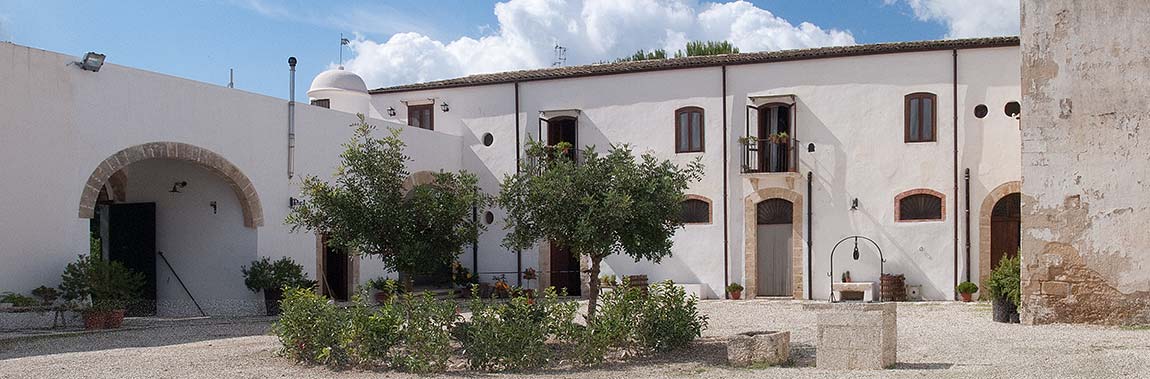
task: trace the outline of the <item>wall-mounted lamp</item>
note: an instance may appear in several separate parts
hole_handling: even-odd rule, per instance
[[[386,110],[387,115],[393,117],[396,115],[396,111],[395,108],[391,107],[388,107]]]
[[[858,198],[853,198],[851,202],[851,210],[853,211],[858,210],[859,205],[859,201]]]
[[[188,183],[185,181],[174,182],[172,189],[168,192],[173,193],[181,193],[180,189],[186,187]]]
[[[449,112],[449,108],[450,110],[448,103],[444,102],[442,103],[441,104],[441,110],[444,112]]]
[[[209,205],[213,210],[213,214],[217,214],[218,212],[218,205],[216,201],[210,201]]]
[[[811,153],[815,152],[815,144],[813,143],[808,143],[807,150],[810,154]]]
[[[91,52],[86,53],[81,61],[76,63],[79,67],[85,70],[94,72],[98,72],[102,66],[105,60],[106,56],[102,54]]]
[[[296,207],[301,204],[302,204],[302,201],[296,198],[290,196],[289,201],[289,207],[294,209]]]

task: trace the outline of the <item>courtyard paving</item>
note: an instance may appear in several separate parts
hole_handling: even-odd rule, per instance
[[[1030,378],[1034,377],[1085,378],[1150,377],[1150,329],[1068,325],[1028,326],[991,323],[989,305],[973,303],[900,303],[898,311],[898,364],[895,369],[869,372],[824,371],[814,368],[816,329],[815,314],[803,310],[800,301],[701,301],[700,308],[711,320],[703,338],[689,348],[657,356],[587,368],[566,369],[514,374],[493,374],[451,371],[445,377],[665,378],[855,378]],[[111,332],[0,341],[0,378],[155,378],[159,377],[202,378],[355,378],[378,377],[403,378],[415,376],[395,372],[333,371],[324,368],[300,366],[275,356],[278,340],[266,334],[269,326],[267,318],[158,323],[149,327]],[[785,366],[756,369],[736,369],[725,366],[725,336],[751,330],[790,330],[793,362]]]

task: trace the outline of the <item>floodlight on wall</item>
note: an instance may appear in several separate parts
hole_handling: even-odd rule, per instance
[[[448,103],[444,102],[442,103],[441,104],[441,110],[444,112],[449,112],[449,108],[450,110]]]
[[[289,208],[293,209],[302,204],[302,201],[294,197],[289,197]]]
[[[172,189],[168,192],[173,193],[181,193],[180,189],[186,187],[188,183],[185,181],[174,182]]]
[[[106,56],[102,54],[91,52],[86,53],[81,61],[76,63],[79,67],[85,70],[94,72],[98,72],[102,66],[105,60]]]
[[[393,107],[388,107],[386,110],[387,115],[392,117],[396,116],[396,109]]]

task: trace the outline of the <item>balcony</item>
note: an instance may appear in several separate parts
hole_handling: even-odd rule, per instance
[[[741,164],[741,170],[742,174],[797,172],[797,164],[798,159],[796,146],[798,141],[792,138],[788,138],[781,141],[759,140],[752,137],[745,137],[739,142],[743,142],[743,158]]]

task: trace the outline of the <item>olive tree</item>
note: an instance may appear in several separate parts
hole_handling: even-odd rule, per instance
[[[578,161],[571,159],[569,143],[546,147],[537,141],[529,141],[526,156],[519,172],[504,178],[498,202],[507,212],[507,226],[511,231],[502,242],[504,247],[519,250],[528,249],[543,240],[570,250],[573,255],[587,257],[590,262],[588,318],[594,318],[600,286],[598,278],[603,259],[614,254],[623,254],[637,261],[648,260],[657,263],[671,254],[672,236],[681,225],[680,212],[688,184],[701,178],[703,168],[698,158],[684,168],[669,161],[660,161],[648,153],[637,159],[628,145],[614,146],[604,155],[599,155],[592,146],[583,150]]]
[[[474,241],[485,227],[471,218],[473,207],[486,208],[493,200],[479,189],[476,176],[465,171],[436,173],[431,184],[405,188],[404,183],[409,175],[406,165],[410,158],[404,154],[405,144],[399,137],[401,129],[389,129],[389,134],[381,138],[372,136],[374,128],[360,115],[352,138],[343,145],[344,151],[340,155],[341,161],[330,183],[313,175],[306,176],[301,183],[302,202],[293,208],[286,219],[293,231],[305,230],[326,236],[329,244],[344,248],[356,254],[381,258],[387,269],[403,273],[421,273],[432,268],[451,264],[462,251],[463,246]]]

